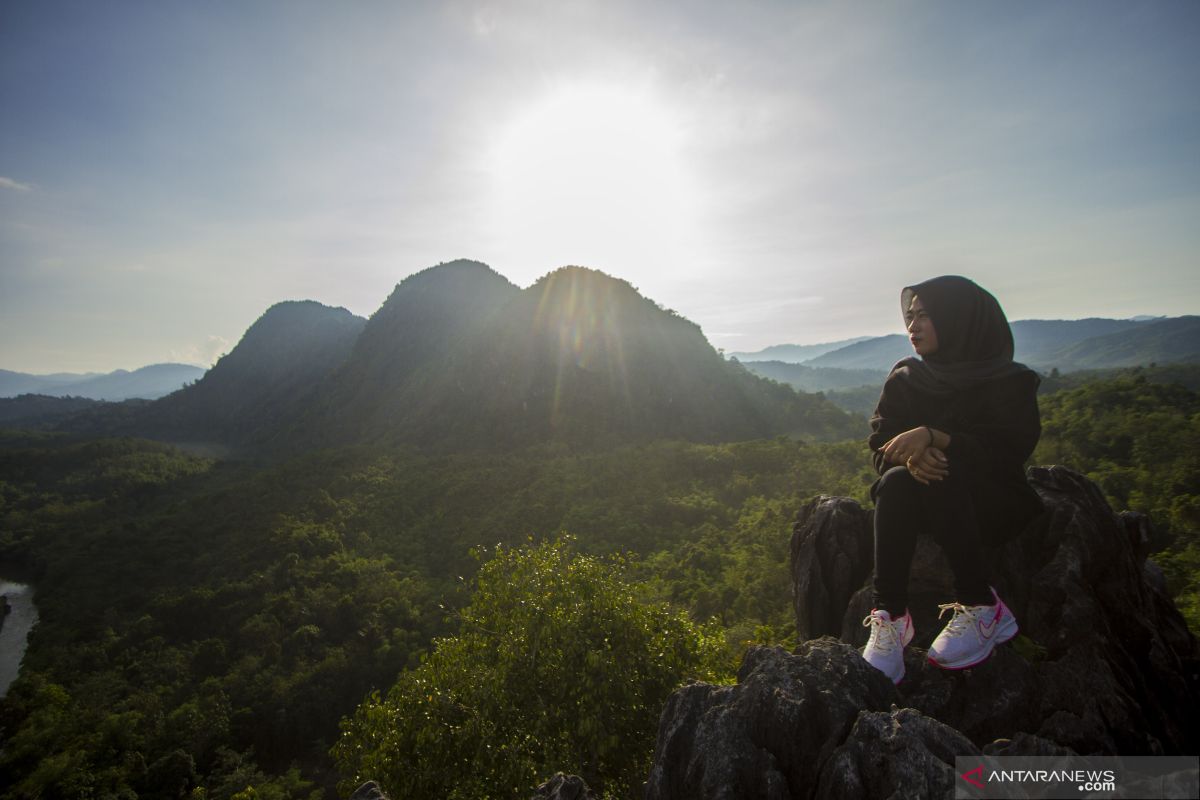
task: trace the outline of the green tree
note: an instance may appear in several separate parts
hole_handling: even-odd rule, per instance
[[[1151,556],[1164,570],[1170,592],[1194,632],[1200,631],[1200,394],[1178,384],[1152,382],[1139,370],[1110,379],[1099,380],[1040,398],[1043,432],[1033,459],[1035,463],[1062,463],[1082,472],[1099,484],[1115,510],[1131,509],[1149,514],[1158,532],[1157,547],[1168,545]]]
[[[384,700],[374,693],[343,726],[343,735],[333,750],[346,793],[365,779],[376,779],[396,797],[495,798],[526,797],[537,781],[559,770],[577,773],[609,796],[632,796],[648,771],[658,719],[667,695],[689,678],[717,679],[725,659],[723,638],[715,628],[698,626],[667,606],[641,604],[623,574],[624,564],[572,553],[569,539],[516,549],[502,548],[478,571],[472,600],[461,614],[461,634],[435,641],[435,650],[418,669],[403,674]]]

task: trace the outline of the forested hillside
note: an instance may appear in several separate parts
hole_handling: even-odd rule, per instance
[[[1042,438],[1032,458],[1035,463],[1060,463],[1074,467],[1100,484],[1114,509],[1138,510],[1151,516],[1158,538],[1153,548],[1169,548],[1154,558],[1166,573],[1170,589],[1193,632],[1200,632],[1200,394],[1177,384],[1156,383],[1137,373],[1050,394],[1039,399],[1043,422]]]
[[[405,278],[369,320],[310,301],[277,303],[247,330],[237,346],[196,383],[154,403],[101,404],[55,421],[56,429],[93,436],[118,435],[145,437],[188,447],[191,451],[247,458],[288,458],[317,448],[362,445],[416,446],[441,452],[504,451],[552,441],[594,448],[667,438],[712,443],[786,435],[801,439],[831,441],[858,434],[859,422],[820,395],[799,393],[723,359],[696,325],[639,293],[631,284],[595,270],[578,267],[559,268],[523,291],[481,262],[461,260],[436,265]]]
[[[582,552],[644,554],[630,567],[645,601],[673,600],[701,620],[716,614],[733,644],[754,636],[784,637],[789,627],[785,532],[801,498],[818,490],[862,495],[869,481],[860,444],[805,445],[785,439],[712,446],[667,442],[587,454],[554,445],[504,454],[425,456],[407,450],[360,448],[311,454],[271,468],[200,460],[156,444],[126,440],[85,441],[30,435],[8,437],[0,458],[3,497],[0,560],[29,564],[36,571],[41,615],[21,677],[1,706],[7,740],[0,767],[17,778],[9,797],[96,792],[174,793],[174,787],[205,787],[209,797],[230,797],[236,789],[301,786],[293,764],[316,786],[332,786],[328,751],[339,723],[371,689],[385,690],[405,667],[415,667],[433,637],[457,630],[452,611],[468,602],[467,581],[478,566],[469,550],[575,533]]]
[[[268,464],[211,461],[146,441],[9,433],[0,440],[0,562],[25,565],[36,577],[41,615],[20,678],[0,705],[5,744],[0,759],[9,798],[89,795],[230,798],[252,786],[258,797],[322,796],[387,763],[411,763],[403,774],[437,782],[435,767],[492,744],[514,748],[512,787],[495,796],[527,797],[530,782],[552,768],[578,771],[622,794],[653,744],[644,736],[665,688],[693,677],[727,677],[746,641],[789,642],[794,638],[787,567],[788,532],[799,506],[814,493],[851,495],[863,502],[873,477],[861,439],[819,445],[781,437],[723,445],[664,441],[597,449],[563,441],[501,451],[454,453],[375,444],[316,451]],[[1156,556],[1196,627],[1200,399],[1194,391],[1133,375],[1043,396],[1044,434],[1034,461],[1072,465],[1097,478],[1115,505],[1150,513],[1170,551]],[[548,716],[538,693],[492,696],[488,703],[462,692],[475,681],[507,687],[536,667],[538,680],[574,704],[571,714]],[[615,654],[596,669],[649,675],[648,684],[603,686],[590,693],[574,679],[611,645]],[[443,698],[428,709],[437,726],[466,724],[453,709],[479,708],[462,738],[396,718],[421,707],[422,697]],[[529,626],[547,625],[541,659],[526,665],[494,644],[530,637]],[[579,571],[593,593],[527,577],[539,570]],[[588,607],[631,620],[620,647]],[[660,641],[634,634],[639,628],[670,631],[674,657],[656,660]],[[630,731],[619,751],[595,734],[596,726]],[[599,644],[585,652],[567,647],[581,637]],[[410,743],[436,740],[437,763],[431,751]],[[524,719],[520,730],[496,721]],[[718,632],[722,656],[709,648]],[[336,743],[340,775],[329,754]]]
[[[198,382],[155,403],[116,429],[120,433],[152,436],[175,441],[199,441],[238,445],[271,438],[310,403],[318,386],[345,361],[367,322],[342,308],[333,308],[311,301],[288,301],[271,306],[246,332],[236,347],[220,359]]]

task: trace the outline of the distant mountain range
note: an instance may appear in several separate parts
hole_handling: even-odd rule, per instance
[[[790,363],[800,363],[853,344],[873,338],[869,336],[861,336],[832,342],[807,345],[787,344],[773,345],[756,352],[742,352],[726,353],[727,357],[735,358],[743,362],[776,361]]]
[[[118,401],[134,398],[157,399],[177,390],[203,376],[205,372],[203,368],[182,364],[155,364],[132,371],[120,370],[105,374],[97,373],[36,375],[0,370],[0,398],[8,398],[26,394],[35,394],[53,397],[77,397],[95,400]]]
[[[272,305],[249,329],[235,348],[207,372],[184,365],[160,365],[102,375],[32,376],[0,371],[0,395],[24,395],[0,401],[0,423],[55,425],[64,430],[138,436],[265,452],[382,441],[448,450],[515,447],[547,441],[617,443],[662,438],[725,442],[784,434],[810,438],[836,438],[860,433],[853,419],[830,401],[859,414],[871,402],[891,365],[912,352],[905,335],[862,337],[815,345],[782,345],[725,359],[713,349],[696,325],[641,295],[630,284],[594,270],[565,266],[523,290],[482,263],[462,260],[434,266],[404,279],[369,320],[309,300]],[[1200,316],[1145,319],[1023,320],[1012,323],[1017,359],[1046,373],[1134,366],[1200,363]],[[153,400],[103,404],[80,399],[121,400],[136,397]]]
[[[777,361],[748,362],[747,368],[756,374],[787,384],[801,391],[809,392],[845,390],[869,384],[880,387],[886,375],[886,371],[870,369],[849,369],[815,366]]]
[[[1056,370],[1061,374],[1142,366],[1200,364],[1200,316],[1186,316],[1174,318],[1142,317],[1126,320],[1093,318],[1078,320],[1021,320],[1011,323],[1016,359],[1047,375]],[[852,414],[870,414],[889,369],[899,360],[912,354],[910,343],[902,333],[812,346],[818,350],[803,350],[797,345],[777,345],[760,351],[733,355],[755,374],[788,384],[801,391],[826,393],[831,401]],[[806,356],[797,362],[784,357],[790,353],[793,357]]]
[[[1147,322],[1136,322],[1136,327],[1087,338],[1081,341],[1062,345],[1048,352],[1030,358],[1032,364],[1046,368],[1056,367],[1062,372],[1071,372],[1079,370],[1156,364],[1193,363],[1200,362],[1200,316],[1187,316]]]
[[[717,353],[695,324],[643,297],[630,284],[594,270],[565,266],[523,290],[478,261],[454,261],[406,277],[369,320],[313,302],[282,303],[268,309],[232,350],[195,383],[151,403],[97,405],[63,417],[56,427],[77,432],[146,436],[176,442],[263,453],[286,453],[318,447],[387,442],[446,451],[519,447],[547,442],[611,445],[662,438],[698,441],[732,441],[784,435],[831,440],[859,434],[860,422],[820,396],[806,395],[753,374]],[[0,416],[43,419],[54,407],[27,399],[21,407],[0,406]]]
[[[1121,320],[1093,318],[1078,320],[1020,320],[1011,323],[1014,339],[1015,359],[1043,371],[1071,372],[1086,369],[1126,367],[1139,365],[1200,362],[1200,317],[1187,316],[1174,318],[1144,318]],[[847,341],[839,347],[815,345],[824,352],[801,358],[789,358],[782,356],[799,346],[781,345],[735,356],[758,372],[757,362],[789,362],[811,368],[832,368],[846,370],[873,370],[886,373],[895,362],[913,353],[907,338],[902,333]],[[840,378],[820,388],[836,388]]]

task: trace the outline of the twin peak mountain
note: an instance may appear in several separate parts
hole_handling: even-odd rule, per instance
[[[584,267],[563,267],[522,290],[481,262],[461,260],[435,266],[407,277],[369,320],[310,301],[277,303],[249,328],[237,346],[197,382],[142,409],[119,426],[127,432],[180,442],[211,442],[243,450],[287,452],[318,447],[371,443],[407,444],[443,450],[505,449],[552,441],[585,444],[617,444],[663,438],[715,442],[786,435],[808,439],[834,439],[860,435],[862,424],[818,395],[805,395],[754,375],[718,354],[695,324],[645,298],[626,282]]]

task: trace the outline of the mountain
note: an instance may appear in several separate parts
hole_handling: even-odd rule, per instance
[[[97,400],[120,401],[133,398],[156,399],[178,390],[202,377],[205,373],[204,369],[190,365],[180,364],[158,364],[143,367],[133,371],[119,370],[62,387],[46,393],[55,396],[78,396]]]
[[[666,438],[705,442],[741,440],[783,435],[811,438],[858,436],[860,423],[823,398],[800,394],[721,357],[695,324],[643,297],[629,284],[598,271],[573,266],[554,271],[523,291],[482,263],[462,260],[434,266],[402,280],[369,321],[310,301],[279,303],[253,324],[236,347],[196,383],[149,405],[91,409],[61,423],[67,430],[140,435],[193,445],[221,445],[282,455],[319,447],[372,443],[415,445],[440,451],[502,449],[552,441],[606,445]]]
[[[1047,368],[1058,367],[1061,371],[1183,362],[1200,363],[1200,316],[1185,316],[1149,322],[1134,323],[1137,327],[1106,335],[1097,336],[1041,354],[1033,364]]]
[[[234,444],[266,436],[303,408],[316,387],[346,359],[367,321],[342,308],[333,308],[311,301],[286,301],[272,306],[248,329],[234,349],[218,361],[201,380],[153,404],[136,422],[137,431],[171,439],[215,439]]]
[[[831,404],[754,376],[735,362],[726,362],[710,345],[697,325],[643,297],[630,284],[597,271],[573,266],[554,271],[523,291],[479,262],[459,261],[432,267],[403,281],[367,324],[347,360],[324,383],[307,408],[276,442],[280,447],[312,447],[382,440],[444,450],[501,449],[548,441],[615,443],[663,438],[709,441],[757,438],[787,433],[815,437],[857,434],[847,416]]]
[[[1092,338],[1136,330],[1146,323],[1132,320],[1120,320],[1097,318],[1088,318],[1079,320],[1020,320],[1012,323],[1016,360],[1034,366],[1043,364],[1047,355]]]
[[[774,361],[790,363],[801,363],[852,344],[872,338],[868,336],[861,336],[832,342],[807,345],[788,344],[774,345],[755,352],[745,352],[727,353],[726,356],[744,362],[753,362]]]
[[[881,387],[887,376],[887,370],[863,369],[846,369],[826,367],[816,367],[805,364],[785,363],[781,361],[761,361],[748,363],[747,369],[758,375],[787,384],[800,391],[811,392],[851,389],[866,385]]]
[[[357,440],[393,430],[398,419],[407,416],[423,396],[424,372],[437,373],[444,365],[447,353],[499,309],[521,294],[521,289],[483,263],[467,260],[457,260],[425,269],[403,280],[365,325],[344,363],[320,387],[316,401],[289,435],[322,443]]]
[[[819,357],[808,360],[805,364],[811,367],[831,367],[845,369],[889,370],[897,361],[912,354],[912,348],[906,336],[899,334],[892,334],[884,336],[867,339],[827,353]]]
[[[164,396],[201,377],[206,370],[195,366],[180,364],[156,364],[132,371],[120,370],[105,374],[90,373],[82,374],[63,373],[39,376],[0,370],[0,397],[14,397],[24,394],[37,394],[55,397],[80,397],[95,400],[119,401],[133,398],[154,399]]]
[[[80,382],[98,376],[98,373],[77,374],[73,373],[60,373],[44,375],[36,375],[0,369],[0,398],[7,397],[15,397],[25,394],[42,394],[49,395],[50,391],[62,386]]]
[[[1011,323],[1014,340],[1015,359],[1036,368],[1047,370],[1056,367],[1062,371],[1130,366],[1155,362],[1163,363],[1200,360],[1200,346],[1191,323],[1177,321],[1196,319],[1192,316],[1167,319],[1158,318],[1146,321],[1093,318],[1078,320],[1019,320]],[[902,333],[868,339],[831,351],[803,362],[806,366],[848,369],[888,370],[896,361],[913,354],[907,339]],[[1168,323],[1166,328],[1157,327]]]
[[[406,415],[398,427],[403,438],[425,444],[476,446],[484,443],[505,446],[548,440],[612,442],[666,438],[712,441],[756,438],[786,433],[813,436],[841,435],[853,427],[845,415],[823,399],[804,396],[753,375],[715,352],[697,325],[643,297],[628,283],[591,269],[565,266],[528,287],[446,353],[446,359],[422,368],[404,395]]]

